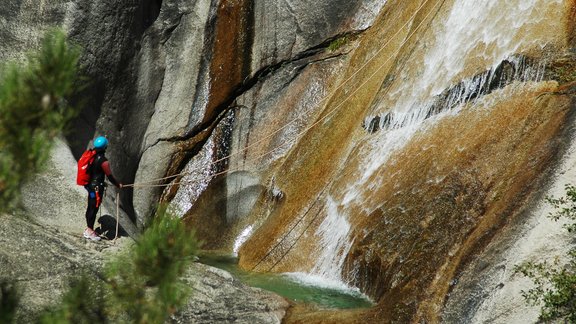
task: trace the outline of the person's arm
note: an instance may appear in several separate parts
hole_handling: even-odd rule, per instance
[[[118,182],[112,174],[109,162],[108,161],[104,161],[102,164],[102,169],[111,183],[115,185],[117,187],[122,188],[122,183]]]

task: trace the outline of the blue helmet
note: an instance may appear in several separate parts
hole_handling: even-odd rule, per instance
[[[108,140],[104,137],[102,136],[98,136],[94,141],[94,148],[99,149],[104,149],[106,148],[108,144]]]

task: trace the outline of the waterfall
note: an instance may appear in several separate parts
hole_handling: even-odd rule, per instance
[[[415,52],[422,56],[414,55],[392,84],[381,90],[372,107],[372,117],[379,116],[372,124],[372,129],[361,141],[358,152],[360,163],[353,167],[356,177],[344,186],[331,188],[331,194],[326,203],[326,217],[316,232],[319,242],[318,259],[310,273],[334,280],[341,280],[344,258],[354,239],[347,215],[364,214],[377,206],[370,206],[374,189],[381,184],[374,181],[374,175],[393,157],[395,153],[418,134],[423,134],[427,128],[442,122],[443,117],[458,114],[468,101],[477,99],[498,87],[503,87],[517,80],[523,81],[532,80],[539,81],[542,77],[542,65],[533,66],[525,61],[522,53],[535,47],[540,48],[546,43],[534,35],[533,31],[538,28],[543,11],[555,9],[551,4],[562,5],[560,0],[501,1],[491,0],[457,0],[444,18],[435,20],[430,31],[433,35],[426,44],[419,44]],[[510,66],[510,76],[503,69],[503,64]],[[369,119],[364,125],[371,124]]]
[[[347,216],[339,211],[339,207],[332,197],[328,197],[326,202],[327,206],[327,215],[319,226],[315,233],[319,238],[319,245],[321,246],[315,267],[308,273],[299,272],[287,273],[286,275],[293,280],[302,284],[336,290],[348,293],[352,292],[360,296],[359,290],[349,285],[342,277],[341,270],[353,241],[351,241],[350,235],[351,225],[348,221]]]
[[[211,153],[214,149],[214,143],[213,138],[210,138],[204,146],[204,147],[186,166],[182,172],[184,175],[178,182],[181,184],[179,189],[169,205],[169,211],[181,218],[192,206],[196,201],[200,195],[209,185],[214,170],[212,162],[213,158]]]
[[[233,252],[234,256],[238,257],[238,252],[243,243],[249,238],[252,233],[254,226],[250,225],[245,228],[244,228],[240,234],[236,239],[233,246]]]
[[[321,249],[315,266],[311,273],[333,280],[342,281],[341,272],[340,270],[344,263],[345,259],[352,244],[350,237],[351,226],[345,214],[340,213],[337,204],[332,197],[328,197],[327,202],[327,215],[317,229],[316,234],[320,239],[320,243]]]
[[[484,73],[485,76],[494,76],[495,69],[505,60],[510,60],[516,67],[514,77],[518,79],[538,79],[542,75],[514,56],[518,52],[539,42],[529,34],[521,34],[521,26],[534,23],[534,14],[538,15],[538,6],[546,2],[541,0],[523,1],[505,1],[485,0],[481,1],[461,0],[456,1],[444,24],[435,28],[435,45],[429,50],[424,50],[423,67],[417,71],[408,71],[401,78],[402,82],[387,94],[394,105],[388,114],[387,123],[391,124],[390,129],[404,129],[400,131],[382,135],[371,139],[374,154],[367,154],[361,169],[366,170],[361,180],[365,180],[388,159],[391,153],[409,140],[422,126],[437,96],[457,82],[459,77],[474,68],[478,72],[486,70],[493,73]],[[472,77],[463,79],[462,91],[450,93],[446,105],[450,106],[457,105],[452,113],[457,113],[473,89],[482,89],[493,80],[486,77],[477,78]],[[388,106],[383,104],[374,108],[381,112],[386,111]],[[484,66],[477,66],[481,61]],[[553,1],[560,4],[560,0]]]

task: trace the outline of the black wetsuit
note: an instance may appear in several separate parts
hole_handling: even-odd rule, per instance
[[[119,186],[119,184],[112,174],[109,167],[105,153],[103,150],[97,150],[97,152],[93,162],[90,167],[90,182],[85,187],[88,192],[88,206],[86,212],[86,220],[88,228],[93,229],[97,214],[103,197],[106,184],[105,183],[105,177],[107,177],[113,185]]]

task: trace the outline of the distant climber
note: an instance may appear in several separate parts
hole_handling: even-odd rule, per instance
[[[105,156],[105,151],[108,145],[108,141],[105,137],[101,136],[94,139],[93,149],[87,150],[79,160],[79,165],[78,184],[83,185],[88,192],[88,204],[86,212],[86,217],[87,227],[83,233],[84,237],[95,241],[100,240],[100,236],[94,231],[94,226],[98,210],[102,201],[106,186],[105,177],[118,188],[122,188],[123,184],[116,180],[111,171],[109,162]],[[86,171],[85,178],[81,176],[82,169]]]

